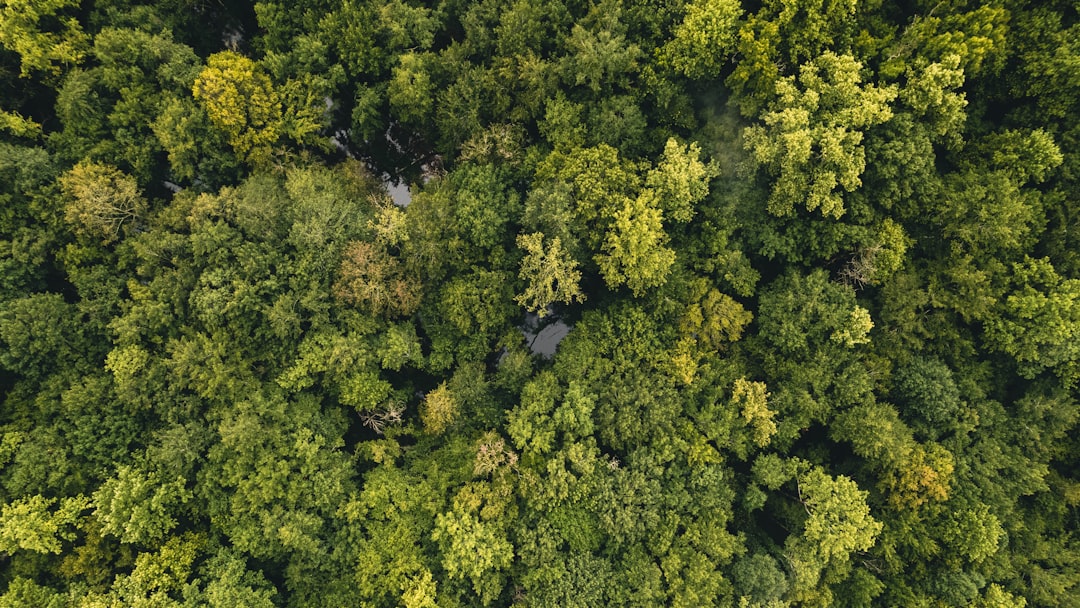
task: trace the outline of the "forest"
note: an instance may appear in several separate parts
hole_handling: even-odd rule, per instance
[[[0,0],[0,608],[871,607],[1080,608],[1080,1],[1060,0]]]

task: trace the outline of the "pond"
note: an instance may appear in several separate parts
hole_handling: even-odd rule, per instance
[[[395,122],[391,122],[380,138],[355,142],[350,139],[350,131],[340,129],[331,139],[338,151],[349,157],[362,160],[385,186],[395,205],[406,208],[411,201],[412,193],[411,187],[417,184],[425,184],[438,173],[441,159],[428,145],[415,134],[403,128]]]
[[[412,194],[409,185],[400,179],[397,179],[387,173],[383,173],[381,179],[395,205],[402,207],[407,207],[411,201]]]
[[[524,322],[519,328],[522,332],[531,351],[536,354],[549,358],[553,357],[559,344],[568,334],[572,328],[561,320],[549,313],[543,320],[535,313],[528,313]]]

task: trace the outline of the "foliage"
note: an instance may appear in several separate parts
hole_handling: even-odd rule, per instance
[[[531,312],[535,312],[541,317],[545,316],[550,305],[556,302],[567,304],[585,301],[585,296],[580,291],[581,273],[576,270],[577,263],[567,255],[558,237],[553,237],[545,251],[543,242],[544,234],[538,232],[527,235],[519,235],[517,239],[518,246],[525,250],[526,254],[521,263],[519,278],[528,282],[525,292],[515,297],[516,301]]]
[[[720,75],[735,46],[738,22],[743,13],[740,3],[727,0],[704,0],[688,4],[683,22],[675,29],[673,38],[661,51],[661,57],[675,70],[690,78],[714,78]]]
[[[56,554],[61,552],[63,542],[75,540],[76,535],[74,529],[81,513],[88,505],[88,501],[82,496],[60,500],[54,499],[46,499],[38,494],[24,499],[5,504],[0,515],[0,541],[5,552],[10,553],[21,550]]]
[[[427,432],[437,435],[442,433],[448,429],[454,421],[458,413],[458,405],[452,393],[445,383],[441,383],[437,388],[426,395],[421,409],[421,419]]]
[[[7,0],[0,12],[0,607],[734,606],[749,608],[856,606],[1080,608],[1080,449],[1076,389],[1080,374],[1080,77],[1076,3],[1023,1],[687,0],[312,0],[255,2]]]
[[[887,121],[892,115],[889,104],[896,96],[896,88],[861,85],[861,64],[851,56],[828,52],[799,67],[799,75],[783,78],[776,83],[776,98],[761,117],[764,124],[747,127],[744,136],[746,148],[751,151],[755,163],[766,168],[775,178],[768,201],[769,213],[782,216],[793,213],[797,204],[811,212],[820,209],[823,215],[839,218],[847,211],[838,188],[850,193],[859,186],[866,163],[863,146],[864,129]]]
[[[101,532],[115,535],[124,543],[151,544],[164,538],[179,522],[169,513],[179,503],[187,502],[192,497],[183,478],[178,478],[168,483],[163,483],[158,475],[142,473],[127,466],[123,466],[118,469],[116,478],[104,482],[94,496],[95,516],[102,522]]]
[[[228,136],[229,142],[240,156],[257,165],[264,165],[270,162],[273,145],[277,142],[282,130],[282,112],[280,95],[268,78],[251,59],[230,51],[212,55],[208,60],[207,64],[194,83],[193,92],[195,99],[202,103],[212,123]]]
[[[7,2],[0,9],[0,44],[20,55],[20,77],[29,77],[35,71],[41,71],[53,75],[59,75],[63,66],[72,66],[82,61],[88,39],[76,17],[69,14],[79,4],[70,0],[19,0]],[[55,27],[58,31],[42,31],[42,25]]]
[[[99,238],[106,244],[118,238],[125,223],[137,223],[146,211],[148,204],[139,192],[135,180],[111,166],[95,164],[78,164],[59,179],[68,201],[65,207],[65,218],[76,232]]]
[[[665,246],[667,238],[662,226],[660,210],[654,207],[656,200],[644,193],[633,199],[626,199],[622,208],[614,213],[612,225],[596,259],[602,274],[609,288],[615,288],[625,283],[635,295],[642,295],[647,289],[662,285],[665,281],[670,268],[675,260],[675,252]]]
[[[398,260],[387,253],[378,244],[361,241],[357,241],[348,245],[343,254],[340,277],[334,287],[334,295],[344,303],[363,307],[375,314],[408,315],[415,311],[420,301],[419,285],[415,279],[410,280]]]

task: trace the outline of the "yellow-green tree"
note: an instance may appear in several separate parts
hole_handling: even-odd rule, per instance
[[[135,179],[108,165],[93,163],[80,163],[62,176],[59,180],[66,198],[63,214],[75,232],[102,239],[105,244],[117,240],[125,226],[135,222],[147,211],[148,203],[139,192]]]
[[[459,407],[457,401],[445,382],[427,394],[421,407],[421,419],[425,429],[429,434],[438,435],[442,433],[453,424],[458,416]]]
[[[20,55],[20,76],[28,77],[35,72],[44,72],[54,77],[60,74],[63,66],[73,66],[81,61],[88,47],[89,37],[84,34],[78,20],[69,14],[79,8],[79,0],[6,0],[0,7],[0,45]],[[42,31],[42,22],[54,24],[53,31]]]
[[[688,77],[697,79],[714,78],[719,76],[734,52],[738,34],[739,22],[744,12],[739,0],[698,0],[687,5],[684,19],[675,29],[674,36],[660,51],[660,59],[676,71]]]
[[[283,119],[282,102],[270,79],[253,60],[232,51],[226,51],[210,56],[205,67],[194,82],[193,91],[195,98],[202,104],[214,126],[225,133],[229,142],[239,155],[255,165],[265,165],[271,160],[273,146],[283,132]]]
[[[61,553],[64,543],[74,540],[77,535],[76,529],[82,518],[82,513],[89,505],[89,500],[82,496],[60,499],[44,497],[40,495],[34,495],[9,502],[0,508],[0,550],[8,554],[21,550],[57,554]]]
[[[361,307],[377,315],[396,316],[406,316],[413,313],[419,305],[421,296],[420,284],[415,278],[408,275],[399,259],[390,255],[381,245],[360,241],[355,241],[347,245],[343,253],[339,277],[333,288],[334,295],[343,302]]]
[[[780,79],[776,84],[776,97],[762,117],[762,124],[751,126],[744,131],[745,146],[751,153],[754,161],[774,178],[767,204],[769,212],[778,216],[792,215],[798,206],[812,212],[819,209],[823,215],[840,218],[846,210],[841,191],[851,192],[860,186],[866,160],[862,144],[865,128],[887,121],[892,115],[890,104],[897,94],[895,87],[879,87],[861,82],[862,64],[850,55],[840,55],[829,51],[802,65],[798,75]]]
[[[664,284],[676,257],[675,251],[667,247],[668,236],[663,229],[661,210],[656,207],[655,193],[647,188],[637,197],[625,199],[622,209],[616,212],[603,244],[602,251],[595,259],[609,288],[613,289],[625,284],[631,289],[635,296],[643,295],[648,289]]]
[[[547,314],[547,307],[556,302],[568,303],[585,301],[585,296],[581,292],[579,284],[581,277],[576,260],[572,259],[562,245],[558,236],[551,239],[545,248],[543,233],[537,232],[530,234],[517,236],[517,245],[527,252],[521,263],[519,277],[527,283],[524,293],[515,297],[515,301],[531,312],[536,312],[541,318]]]

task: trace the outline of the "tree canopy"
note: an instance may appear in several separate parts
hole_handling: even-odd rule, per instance
[[[0,608],[266,608],[707,606],[742,607],[1080,608],[1080,16],[1076,2],[1011,0],[535,0],[0,1]]]

